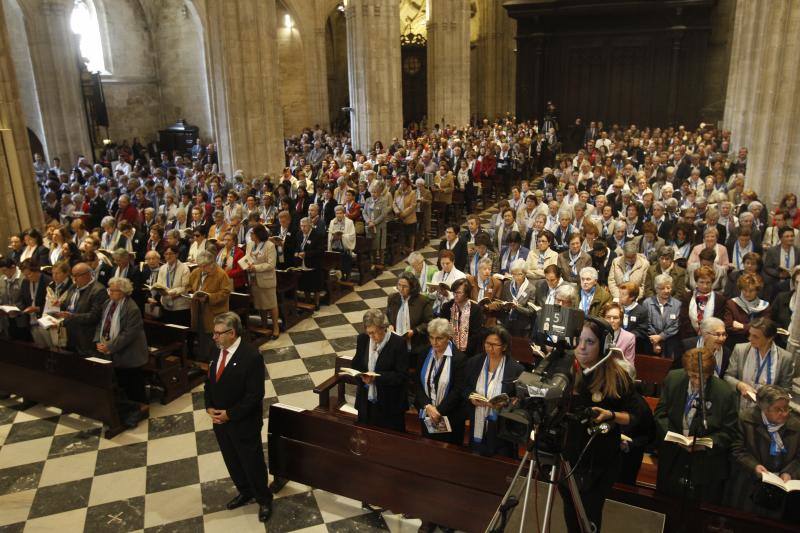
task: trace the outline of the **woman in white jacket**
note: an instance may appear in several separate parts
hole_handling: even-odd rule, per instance
[[[348,280],[351,272],[353,260],[353,253],[356,243],[356,236],[355,227],[353,221],[346,217],[344,207],[338,204],[335,209],[335,216],[329,224],[328,231],[328,243],[327,250],[341,253],[341,263],[342,279]]]

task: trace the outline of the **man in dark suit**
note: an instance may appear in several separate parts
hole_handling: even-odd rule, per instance
[[[792,271],[796,265],[800,264],[800,248],[795,243],[794,229],[788,225],[779,230],[780,240],[780,244],[770,248],[765,252],[764,263],[764,269],[765,280],[771,288],[770,298],[780,292],[789,290],[789,282]]]
[[[40,318],[44,309],[46,296],[46,289],[51,280],[50,276],[41,272],[39,263],[33,258],[24,260],[20,266],[23,278],[20,287],[21,307],[22,313],[17,317],[16,324],[20,327],[26,330],[31,326],[30,318]],[[39,345],[43,344],[41,340],[37,338],[35,333],[31,331],[34,341]],[[40,330],[42,328],[30,328]]]
[[[308,269],[301,274],[300,286],[306,291],[314,294],[315,307],[319,309],[319,295],[322,284],[322,271],[320,267],[326,244],[326,234],[313,230],[309,217],[303,217],[300,222],[300,231],[295,238],[294,266]]]
[[[85,263],[77,263],[72,269],[73,287],[61,303],[61,312],[57,313],[57,317],[64,319],[63,323],[67,331],[67,348],[81,355],[95,355],[94,333],[101,319],[103,307],[108,297],[105,287],[93,279],[91,267]]]
[[[333,191],[330,187],[326,187],[323,192],[323,199],[317,202],[320,208],[320,214],[323,218],[325,227],[327,228],[333,218],[335,218],[335,208],[337,203],[333,195]]]
[[[218,349],[209,354],[211,360],[204,388],[204,398],[207,412],[212,419],[214,433],[230,476],[239,493],[225,506],[230,510],[243,506],[255,499],[259,505],[259,521],[266,522],[272,513],[272,493],[267,483],[268,474],[261,437],[263,423],[262,404],[265,394],[265,368],[263,359],[257,348],[241,339],[242,324],[238,316],[232,312],[226,312],[214,317],[213,338]]]

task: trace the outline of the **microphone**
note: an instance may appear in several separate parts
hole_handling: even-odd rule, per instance
[[[597,433],[604,434],[608,434],[611,429],[611,425],[607,422],[603,422],[596,425],[591,425],[587,428],[587,432],[590,436]]]
[[[599,361],[591,367],[583,370],[583,375],[589,375],[595,370],[602,365],[611,357],[616,354],[623,356],[623,352],[619,348],[613,347],[609,349],[607,354]]]

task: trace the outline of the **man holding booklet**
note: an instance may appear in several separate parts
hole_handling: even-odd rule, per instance
[[[692,349],[685,353],[682,360],[683,368],[671,371],[664,381],[661,396],[655,411],[658,439],[660,439],[657,490],[677,498],[685,497],[694,502],[719,503],[729,472],[729,453],[733,442],[739,439],[737,394],[730,385],[714,374],[715,360],[713,353],[703,349]],[[704,406],[701,400],[701,364],[702,372]],[[707,422],[704,427],[703,416]]]

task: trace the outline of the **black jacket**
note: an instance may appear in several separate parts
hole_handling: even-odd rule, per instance
[[[208,374],[204,388],[205,407],[226,410],[232,427],[259,431],[263,424],[262,404],[265,393],[264,383],[265,379],[265,367],[263,358],[257,348],[242,339],[237,349],[227,360],[219,382],[216,381],[217,364],[221,351],[215,347],[212,353],[207,354],[211,357]]]
[[[463,272],[466,272],[468,257],[467,242],[459,237],[456,244],[451,250],[455,256],[454,264],[457,269]],[[446,239],[442,239],[439,245],[439,251],[447,249]],[[441,270],[440,262],[437,259],[437,268]]]
[[[77,304],[72,316],[65,318],[63,323],[67,330],[68,348],[82,355],[95,355],[94,337],[96,329],[101,320],[103,309],[108,297],[105,287],[101,284],[95,281],[81,291],[77,300]],[[61,309],[68,312],[73,293],[79,289],[75,286],[61,299]]]
[[[46,291],[47,287],[52,281],[49,275],[41,273],[34,298],[31,298],[31,284],[27,279],[23,279],[20,291],[23,309],[33,305],[37,307],[41,310],[36,314],[37,318],[42,316],[42,311],[45,305]]]
[[[374,371],[380,375],[375,380],[377,395],[376,407],[380,417],[384,417],[390,419],[402,417],[408,406],[408,401],[406,390],[408,363],[408,358],[405,343],[402,337],[387,332],[391,337],[379,353]],[[358,335],[356,353],[352,362],[352,368],[362,372],[368,371],[369,355],[369,336],[364,333]],[[357,387],[356,401],[355,406],[359,413],[358,420],[363,423],[367,422],[366,418],[368,397],[368,387],[362,384]]]
[[[310,268],[319,267],[326,247],[326,242],[327,238],[325,234],[312,229],[304,246],[303,241],[304,237],[301,231],[294,235],[295,253],[305,252],[304,258],[306,267]],[[303,263],[303,258],[293,258],[294,266],[301,266]],[[284,250],[284,256],[286,256],[286,250]]]
[[[441,415],[448,417],[452,430],[450,434],[428,434],[423,422],[422,427],[423,434],[431,438],[459,445],[463,443],[464,423],[465,416],[464,407],[464,398],[465,376],[464,371],[467,358],[464,353],[457,351],[453,345],[453,352],[450,367],[450,373],[447,393],[437,409]],[[416,376],[416,383],[414,405],[417,410],[423,410],[426,405],[434,403],[425,391],[424,382],[428,377],[421,374],[429,351],[424,351],[417,357]]]
[[[409,309],[409,317],[410,327],[414,332],[411,341],[411,347],[413,352],[421,352],[424,348],[428,346],[427,327],[429,321],[433,318],[432,307],[432,301],[424,295],[419,295],[415,298],[410,298],[408,305]],[[401,306],[401,298],[399,293],[394,293],[388,296],[386,314],[390,324],[395,327],[397,319],[397,315]],[[404,332],[398,332],[401,336]]]

